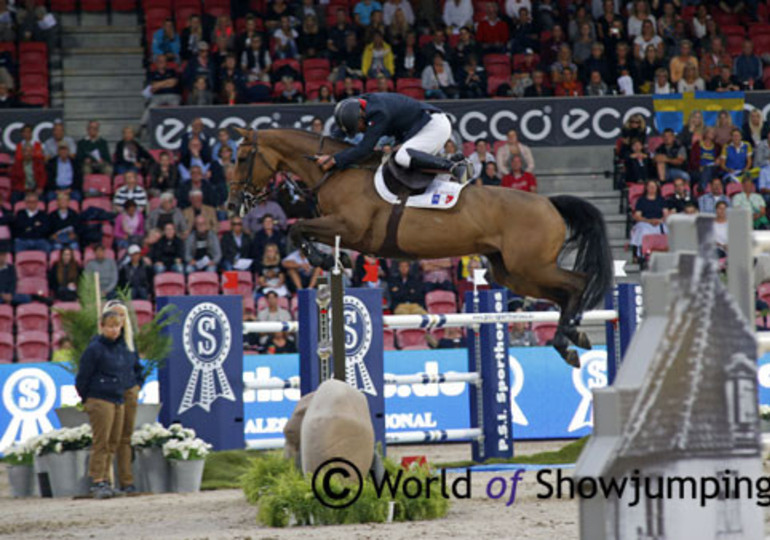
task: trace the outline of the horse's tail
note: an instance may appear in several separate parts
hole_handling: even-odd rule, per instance
[[[602,299],[613,283],[613,274],[614,270],[612,253],[607,237],[606,227],[602,214],[595,206],[584,200],[573,196],[561,195],[550,197],[550,200],[562,216],[570,230],[570,235],[566,242],[565,249],[576,249],[576,258],[573,270],[585,274],[588,280],[585,288],[581,295],[578,313],[595,307]]]

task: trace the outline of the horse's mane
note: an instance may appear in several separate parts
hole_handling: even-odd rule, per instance
[[[324,137],[323,153],[335,153],[354,146],[354,145],[338,139],[328,135]],[[318,150],[320,139],[318,134],[297,128],[271,128],[269,129],[259,130],[260,132],[279,131],[289,132],[305,139],[313,139],[315,142],[315,148],[314,152]],[[359,164],[381,163],[383,154],[382,151],[373,151],[372,153]]]

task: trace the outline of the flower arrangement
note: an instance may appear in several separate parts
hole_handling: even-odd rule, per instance
[[[4,461],[10,465],[14,466],[19,465],[32,465],[34,456],[34,449],[29,444],[29,440],[24,442],[16,443],[6,450],[5,453]]]
[[[163,446],[163,454],[167,459],[186,460],[184,461],[196,460],[200,460],[207,456],[212,446],[199,438],[188,438],[183,440],[173,439],[166,442]]]
[[[180,423],[173,424],[166,429],[162,424],[156,422],[151,424],[145,424],[133,432],[131,440],[132,446],[140,448],[151,448],[155,447],[159,448],[163,447],[166,443],[172,440],[181,441],[195,438],[196,434],[194,430],[190,428],[184,428]]]
[[[27,452],[37,456],[41,456],[52,453],[60,454],[65,451],[73,451],[85,449],[92,444],[92,430],[90,424],[84,424],[74,428],[62,428],[44,433],[32,438],[25,442],[24,446]]]
[[[761,405],[759,406],[759,410],[760,418],[763,420],[770,421],[770,405]]]

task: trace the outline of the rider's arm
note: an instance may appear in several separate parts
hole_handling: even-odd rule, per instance
[[[366,158],[371,154],[377,143],[382,136],[386,135],[387,122],[384,114],[377,113],[367,119],[367,128],[362,140],[355,146],[342,151],[334,155],[336,166],[341,169],[345,168]]]

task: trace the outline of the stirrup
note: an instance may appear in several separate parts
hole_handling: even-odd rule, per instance
[[[451,175],[454,180],[461,184],[465,184],[468,180],[468,169],[469,165],[466,160],[462,160],[457,162],[453,164],[449,170],[449,174]]]

